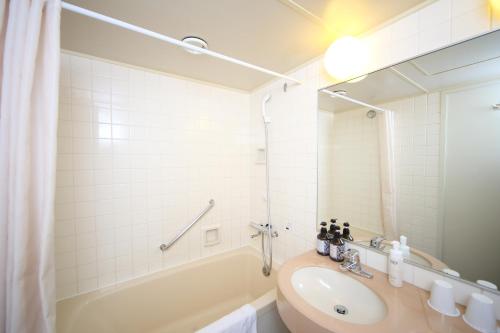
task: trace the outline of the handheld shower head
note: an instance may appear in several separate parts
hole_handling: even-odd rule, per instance
[[[263,120],[265,124],[269,124],[271,122],[270,118],[267,114],[266,110],[266,106],[267,102],[271,99],[271,95],[270,94],[266,94],[268,95],[265,95],[262,101],[262,114]]]

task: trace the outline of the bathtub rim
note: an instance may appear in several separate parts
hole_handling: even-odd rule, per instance
[[[166,277],[191,269],[195,269],[206,264],[237,256],[245,255],[249,255],[261,260],[261,252],[250,245],[247,245],[242,247],[199,258],[180,264],[159,270],[140,276],[118,282],[112,285],[103,287],[99,289],[67,297],[56,301],[56,323],[57,321],[58,313],[57,309],[62,302],[67,302],[69,307],[65,316],[64,322],[73,322],[82,310],[86,306],[102,298],[119,292],[126,289],[154,280],[160,279]],[[259,297],[248,303],[256,309],[257,314],[267,311],[276,299],[276,286]],[[273,263],[273,270],[276,277],[280,266],[281,265]]]

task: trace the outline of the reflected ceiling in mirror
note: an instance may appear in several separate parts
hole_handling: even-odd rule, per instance
[[[500,286],[500,263],[495,259],[500,249],[500,127],[500,30],[369,74],[362,80],[355,82],[345,82],[320,90],[318,96],[318,222],[337,218],[341,224],[346,221],[350,222],[355,241],[370,247],[370,240],[382,236],[387,240],[379,243],[379,249],[387,251],[390,246],[388,241],[406,236],[411,250],[408,259],[422,265],[472,281],[485,280]],[[336,96],[327,92],[342,93]]]

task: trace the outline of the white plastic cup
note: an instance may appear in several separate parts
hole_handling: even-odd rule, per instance
[[[480,285],[491,289],[498,290],[498,286],[493,283],[485,280],[477,280],[476,283]]]
[[[461,314],[455,305],[455,301],[453,291],[453,286],[449,283],[445,281],[441,280],[434,280],[431,291],[431,296],[428,301],[428,305],[433,309],[438,312],[447,316],[457,317]]]
[[[468,303],[465,314],[463,315],[463,319],[468,325],[477,330],[483,333],[497,333],[496,320],[493,301],[485,295],[477,293],[472,293],[469,298]]]
[[[454,270],[447,268],[445,268],[441,270],[443,271],[443,272],[449,275],[457,277],[460,277],[460,273]]]

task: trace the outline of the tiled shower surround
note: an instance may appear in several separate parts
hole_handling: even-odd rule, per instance
[[[410,245],[431,254],[439,257],[439,199],[440,133],[441,127],[440,94],[434,94],[417,96],[390,102],[379,106],[394,112],[394,142],[397,214],[397,221],[400,233],[408,237]],[[322,179],[326,184],[318,184],[321,195],[325,195],[328,202],[324,204],[329,206],[328,214],[343,221],[348,220],[354,226],[378,234],[383,233],[381,216],[379,130],[378,118],[369,119],[366,115],[368,108],[360,108],[334,114],[324,110],[321,120],[330,124],[330,136],[322,133],[320,139],[330,143],[330,149],[321,153],[330,155],[331,165],[328,179]],[[329,118],[325,116],[326,111],[331,114]]]
[[[383,107],[395,111],[395,138],[394,143],[397,196],[398,207],[397,216],[400,233],[406,235],[411,241],[411,245],[435,256],[440,258],[440,240],[439,210],[440,162],[441,109],[439,93],[422,95],[385,104]]]
[[[332,145],[331,157],[332,162],[330,186],[332,190],[330,198],[331,211],[329,216],[338,218],[341,226],[345,220],[356,227],[378,234],[383,234],[381,211],[380,172],[379,133],[378,118],[369,119],[366,115],[367,109],[357,109],[335,114],[332,120],[333,126],[330,138]]]
[[[302,81],[302,86],[290,85],[284,94],[282,81],[273,81],[250,93],[242,93],[87,58],[65,54],[62,59],[57,204],[57,281],[58,297],[62,298],[198,258],[205,255],[246,244],[251,230],[246,226],[250,220],[265,221],[264,165],[255,163],[263,145],[263,131],[260,109],[262,96],[270,92],[273,96],[269,105],[269,113],[272,119],[270,147],[272,220],[280,235],[274,242],[274,261],[281,262],[314,246],[316,230],[316,211],[317,89],[334,83],[324,74],[321,59],[317,59],[288,74]],[[371,70],[389,65],[499,27],[500,18],[491,16],[486,0],[439,0],[363,36],[371,49]],[[163,255],[156,248],[176,228],[188,221],[207,203],[210,196],[216,200],[216,207],[176,246]],[[214,247],[202,247],[201,225],[221,224],[223,233],[222,243]],[[423,280],[415,268],[415,281],[412,277],[407,281],[417,284]],[[260,247],[259,239],[251,244]]]
[[[59,124],[56,205],[56,238],[57,294],[61,298],[98,288],[217,252],[241,246],[246,234],[242,235],[242,227],[249,221],[249,150],[250,130],[248,94],[136,69],[86,57],[63,53],[61,67],[60,112]],[[212,197],[217,204],[194,228],[164,255],[158,245],[169,240],[175,231],[195,217],[206,206]],[[201,228],[208,225],[220,225],[222,243],[209,247],[203,247]]]

